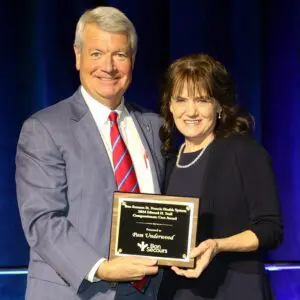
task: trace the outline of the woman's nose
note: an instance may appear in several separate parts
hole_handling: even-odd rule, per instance
[[[191,116],[193,116],[197,114],[197,109],[195,101],[191,100],[189,101],[188,101],[186,109],[186,113]]]

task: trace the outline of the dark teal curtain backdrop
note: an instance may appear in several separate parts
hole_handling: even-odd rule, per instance
[[[114,6],[124,11],[136,26],[139,37],[139,46],[134,73],[133,83],[127,93],[126,98],[155,111],[159,110],[159,90],[163,74],[168,64],[179,56],[197,52],[205,52],[214,56],[227,66],[236,82],[239,102],[256,117],[256,136],[272,156],[280,194],[285,228],[285,239],[283,245],[277,250],[269,255],[268,260],[291,261],[300,261],[300,107],[300,0],[294,0],[187,0],[183,1],[177,0],[115,0],[108,1],[76,0],[29,0],[25,1],[3,0],[0,5],[0,26],[1,30],[0,61],[1,70],[0,91],[1,106],[0,117],[0,269],[28,265],[28,248],[23,235],[17,208],[14,178],[14,164],[15,149],[22,122],[31,114],[68,96],[75,91],[79,84],[72,47],[76,23],[80,15],[87,9],[102,5]],[[278,299],[300,299],[300,271],[270,272],[270,277]],[[24,299],[25,276],[0,276],[0,299]]]

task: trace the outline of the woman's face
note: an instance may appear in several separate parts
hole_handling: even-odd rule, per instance
[[[193,97],[189,94],[187,84],[185,84],[180,94],[173,95],[170,102],[170,110],[173,116],[176,127],[185,137],[185,139],[195,144],[202,144],[206,139],[209,140],[213,137],[217,113],[220,110],[216,100],[208,96],[207,92],[204,89],[199,93],[196,88]]]

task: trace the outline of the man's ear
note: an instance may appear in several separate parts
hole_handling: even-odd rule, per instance
[[[74,49],[76,64],[76,68],[79,72],[80,69],[81,55],[81,49],[77,46],[74,44],[73,49]]]
[[[134,69],[135,59],[136,58],[136,54],[132,54],[131,57],[131,69],[133,70]]]

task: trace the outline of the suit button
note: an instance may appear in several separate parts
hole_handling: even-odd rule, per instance
[[[116,288],[118,284],[117,282],[110,282],[110,287],[112,288]]]

